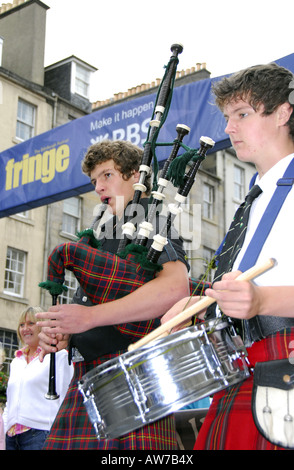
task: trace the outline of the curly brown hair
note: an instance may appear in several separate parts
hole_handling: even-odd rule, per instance
[[[109,160],[113,160],[115,166],[121,173],[124,180],[128,180],[136,170],[138,172],[142,160],[143,150],[129,142],[117,140],[115,141],[106,140],[101,142],[93,144],[88,150],[82,162],[82,170],[86,175],[90,176],[91,173],[97,165]],[[150,194],[151,186],[151,173],[146,178],[144,183],[147,189],[146,194]]]
[[[291,104],[293,109],[293,104],[289,99],[291,91],[291,87],[294,88],[294,76],[289,70],[274,63],[269,64],[253,66],[238,72],[228,77],[222,79],[214,84],[212,90],[215,96],[216,105],[222,110],[227,103],[240,99],[247,100],[255,111],[262,104],[264,107],[264,115],[272,114],[279,106],[287,102]],[[287,124],[289,128],[290,135],[294,141],[294,114],[293,111]]]

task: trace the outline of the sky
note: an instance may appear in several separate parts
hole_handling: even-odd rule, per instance
[[[179,58],[178,70],[186,70],[199,63],[206,63],[207,70],[211,72],[211,78],[231,73],[252,65],[271,62],[294,52],[294,36],[293,32],[294,4],[293,0],[272,1],[268,0],[247,0],[243,2],[235,0],[150,0],[143,2],[138,0],[42,0],[50,8],[47,12],[45,67],[73,55],[99,69],[93,74],[91,102],[112,98],[115,93],[124,92],[133,87],[163,77],[164,69],[171,55],[170,47],[174,43],[181,43],[184,49]]]

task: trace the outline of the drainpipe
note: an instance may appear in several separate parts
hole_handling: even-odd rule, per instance
[[[56,93],[52,92],[53,102],[53,107],[52,124],[52,128],[55,128],[57,123],[57,107],[58,95]]]

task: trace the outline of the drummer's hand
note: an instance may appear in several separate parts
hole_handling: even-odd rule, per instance
[[[242,319],[249,319],[255,316],[259,313],[260,309],[261,298],[259,288],[250,281],[235,281],[236,277],[241,274],[240,271],[235,271],[223,275],[222,280],[214,283],[212,288],[206,289],[205,294],[210,297],[214,298],[217,302],[219,307],[223,313],[227,316]]]
[[[39,345],[42,349],[39,355],[39,358],[42,363],[43,361],[45,356],[50,353],[55,353],[61,350],[66,348],[68,346],[69,336],[70,335],[55,334],[49,335],[45,334],[43,330],[39,333]]]
[[[59,304],[61,305],[56,305],[49,308],[48,312],[41,312],[36,314],[37,319],[42,320],[42,321],[37,322],[38,326],[42,327],[43,332],[48,335],[55,334],[71,334],[80,333],[91,329],[92,307],[87,307],[76,304]]]
[[[161,323],[163,324],[170,320],[183,311],[187,308],[199,301],[202,297],[196,296],[192,296],[194,297],[186,297],[177,302],[173,307],[166,312],[161,319]],[[178,331],[186,327],[189,322],[189,320],[185,320],[185,321],[176,326],[172,329],[173,332]],[[200,313],[203,315],[205,313],[205,309],[204,311]],[[201,318],[200,314],[197,316]]]

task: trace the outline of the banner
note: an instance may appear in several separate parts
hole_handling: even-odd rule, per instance
[[[141,147],[145,141],[157,94],[151,94],[102,109],[37,136],[0,153],[0,218],[93,190],[88,177],[81,172],[81,162],[89,146],[106,139],[115,140],[127,140]],[[176,129],[177,124],[185,124],[191,128],[190,133],[183,142],[191,148],[198,148],[200,136],[208,136],[217,143],[213,151],[230,147],[228,136],[224,133],[225,121],[221,113],[213,103],[213,97],[211,93],[211,84],[218,79],[207,79],[174,88],[173,97],[168,117],[159,134],[158,143],[172,143],[177,136]],[[159,161],[166,160],[172,148],[158,146],[156,153]],[[292,70],[294,62],[294,53],[276,62]]]

